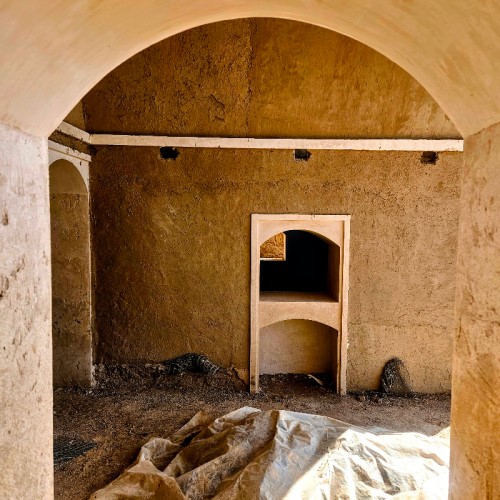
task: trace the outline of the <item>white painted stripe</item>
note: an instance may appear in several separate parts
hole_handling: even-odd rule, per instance
[[[53,141],[49,140],[48,143],[48,149],[62,154],[68,156],[73,157],[86,162],[91,162],[92,159],[90,155],[81,152],[63,145],[57,143]]]
[[[463,151],[463,141],[450,139],[440,140],[434,140],[420,139],[416,140],[406,139],[277,139],[210,137],[183,137],[161,136],[141,136],[98,134],[92,134],[90,143],[98,145],[137,146],[209,148],[252,149],[275,149],[340,150],[392,151]]]
[[[291,150],[296,149],[319,150],[347,150],[370,151],[463,151],[463,140],[459,139],[318,139],[250,138],[214,137],[186,137],[134,135],[98,134],[89,134],[74,127],[68,126],[77,131],[73,137],[82,139],[85,133],[88,137],[87,143],[95,145],[117,146],[162,147],[211,148],[248,149],[282,149]],[[69,127],[58,127],[61,132],[71,135]]]
[[[88,144],[92,143],[91,142],[91,138],[89,133],[76,127],[65,122],[62,122],[57,129],[60,132],[64,134],[80,140]]]

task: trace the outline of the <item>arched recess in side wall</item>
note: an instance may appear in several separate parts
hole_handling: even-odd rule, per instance
[[[59,159],[53,162],[49,167],[51,230],[52,267],[52,314],[53,378],[55,386],[69,386],[73,385],[90,386],[92,382],[91,294],[89,209],[89,195],[85,182],[77,168],[68,160]]]

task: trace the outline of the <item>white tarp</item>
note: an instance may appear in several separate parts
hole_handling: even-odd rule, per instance
[[[327,417],[280,410],[264,411],[245,407],[212,421],[201,411],[169,439],[154,438],[143,446],[135,463],[113,482],[92,496],[91,500],[146,499],[194,499],[215,498],[219,500],[236,499],[383,499],[391,497],[398,499],[448,499],[449,443],[445,438],[429,437],[415,433],[394,433],[377,428],[363,429]]]

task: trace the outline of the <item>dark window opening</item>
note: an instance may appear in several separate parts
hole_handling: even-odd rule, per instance
[[[423,164],[430,164],[434,165],[437,163],[439,156],[438,152],[426,151],[422,153],[420,161]]]
[[[286,231],[286,260],[280,261],[274,261],[260,260],[260,292],[308,292],[328,294],[336,300],[338,299],[338,284],[340,257],[340,250],[337,245],[329,243],[315,235],[306,231]]]

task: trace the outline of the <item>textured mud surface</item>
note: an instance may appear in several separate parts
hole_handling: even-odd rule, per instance
[[[157,361],[192,351],[206,354],[218,364],[248,371],[250,300],[250,215],[254,213],[351,214],[348,377],[351,389],[374,388],[386,360],[396,356],[406,362],[416,391],[434,392],[450,390],[459,188],[461,153],[441,153],[436,163],[421,163],[422,152],[313,151],[307,162],[297,162],[292,151],[179,148],[177,159],[165,159],[158,147],[99,146],[94,148],[91,175],[93,258],[95,265],[95,330],[99,332],[95,359],[107,363]],[[218,23],[187,31],[142,51],[107,75],[82,101],[87,130],[98,133],[248,137],[440,138],[459,137],[453,125],[427,92],[401,68],[362,44],[329,31],[294,22],[262,19]]]
[[[52,329],[54,380],[54,386],[91,385],[91,350],[90,311],[91,307],[90,270],[89,202],[83,178],[77,190],[62,176],[62,169],[72,170],[72,176],[80,176],[75,168],[68,162],[59,161],[53,164],[50,169],[51,192],[50,203],[51,208],[52,280],[52,306],[53,316]]]
[[[176,161],[162,160],[157,147],[102,147],[94,157],[91,171],[93,242],[96,278],[95,299],[95,322],[99,333],[97,359],[105,363],[155,362],[191,351],[207,354],[217,365],[248,369],[250,301],[250,218],[252,213],[351,214],[348,377],[350,389],[375,388],[385,363],[394,356],[406,362],[414,389],[420,392],[442,392],[450,389],[450,383],[458,217],[458,181],[462,155],[442,152],[436,165],[422,165],[420,152],[315,151],[305,167],[298,168],[291,151],[181,149]]]
[[[234,377],[221,373],[211,377],[188,373],[181,375],[156,378],[141,377],[141,368],[137,367],[136,371],[125,369],[108,370],[108,382],[93,391],[60,389],[55,392],[54,413],[55,438],[97,443],[95,447],[86,453],[55,468],[56,499],[86,499],[91,493],[119,475],[134,459],[141,445],[154,436],[166,437],[186,423],[197,411],[204,410],[215,417],[246,405],[264,409],[282,409],[326,415],[361,426],[379,426],[395,431],[418,431],[431,436],[449,425],[449,409],[450,401],[448,396],[418,396],[410,399],[384,396],[372,393],[352,395],[341,398],[307,376],[261,376],[262,393],[254,396],[237,389]]]
[[[277,19],[244,19],[206,25],[176,35],[150,47],[125,62],[101,80],[83,100],[86,129],[93,132],[131,134],[272,137],[359,137],[444,138],[459,137],[459,133],[444,112],[420,84],[401,68],[374,50],[354,40],[331,31],[305,24]],[[76,124],[81,123],[73,111],[69,120]]]

